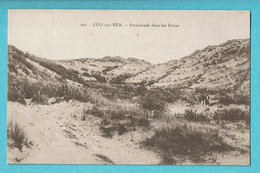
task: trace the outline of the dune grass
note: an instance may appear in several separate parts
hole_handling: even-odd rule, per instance
[[[19,148],[17,149],[22,150],[23,146],[28,146],[28,138],[27,138],[23,129],[18,123],[12,120],[8,123],[7,132],[7,137],[9,141],[8,144],[9,147],[14,148]]]
[[[116,104],[115,104],[104,107],[95,105],[92,108],[85,110],[85,114],[90,114],[97,117],[101,118],[100,129],[106,138],[107,137],[111,137],[116,134],[121,135],[129,131],[131,131],[135,130],[139,127],[144,127],[148,128],[150,125],[150,123],[148,119],[148,112],[139,108],[140,107],[132,106],[128,106]]]
[[[178,124],[180,125],[167,126],[157,129],[152,137],[148,138],[142,142],[142,145],[149,148],[160,152],[162,157],[162,164],[177,164],[176,158],[186,159],[190,160],[194,162],[198,162],[203,161],[204,156],[213,152],[222,152],[226,151],[233,150],[233,147],[228,145],[222,138],[217,130],[209,129],[201,129],[184,124]]]

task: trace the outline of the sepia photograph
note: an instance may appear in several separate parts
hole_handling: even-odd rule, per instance
[[[52,10],[10,9],[8,13],[8,89],[7,112],[7,164],[108,164],[131,165],[250,165],[250,11],[226,10]]]

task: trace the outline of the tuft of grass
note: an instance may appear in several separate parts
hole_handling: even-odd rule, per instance
[[[23,129],[17,122],[13,122],[13,120],[12,120],[8,123],[7,130],[7,137],[10,142],[8,144],[9,147],[14,148],[19,148],[17,149],[22,150],[23,146],[28,146],[28,138],[27,138]]]
[[[107,163],[110,164],[115,164],[113,160],[112,160],[106,156],[102,154],[96,154],[94,155],[98,157]]]
[[[97,106],[95,105],[90,109],[85,110],[86,113],[91,114],[98,117],[103,117],[105,114],[104,110],[101,109]]]
[[[197,162],[201,161],[205,155],[209,154],[212,152],[222,152],[227,151],[235,149],[234,148],[225,143],[225,142],[219,134],[218,130],[208,129],[201,129],[190,126],[186,124],[174,126],[173,127],[167,126],[160,129],[156,130],[154,135],[150,138],[148,138],[141,143],[146,147],[151,148],[161,153],[163,159],[162,164],[176,164],[176,158],[188,159],[192,161]]]
[[[100,125],[99,129],[100,129],[103,134],[102,136],[106,137],[107,138],[112,138],[117,130],[118,126],[117,126],[113,124],[108,124],[110,125]]]

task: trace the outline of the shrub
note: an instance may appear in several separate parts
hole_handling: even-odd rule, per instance
[[[91,109],[87,110],[87,113],[102,118],[100,125],[100,129],[103,133],[105,137],[112,137],[116,132],[119,136],[129,131],[134,130],[138,127],[144,127],[149,128],[150,124],[149,120],[147,119],[148,115],[148,112],[142,110],[136,107],[129,107],[118,105],[110,105],[104,108],[94,105]]]
[[[180,100],[187,101],[189,103],[193,104],[197,103],[197,99],[198,100],[194,91],[193,90],[181,89],[172,89],[168,90],[172,93],[171,97],[173,101]]]
[[[83,72],[83,74],[82,75],[86,77],[91,77],[91,75],[87,72]]]
[[[98,117],[103,117],[105,114],[103,110],[98,107],[99,106],[94,105],[91,109],[87,110],[87,113],[91,114]]]
[[[127,128],[122,124],[120,124],[119,123],[118,127],[117,131],[118,129],[118,134],[121,135],[127,132]]]
[[[161,112],[165,110],[166,105],[165,101],[164,101],[161,99],[157,97],[156,96],[156,95],[145,94],[145,95],[140,97],[138,103],[139,101],[139,105],[143,108],[150,111],[157,111]]]
[[[169,103],[173,103],[177,100],[178,100],[177,96],[177,92],[181,92],[177,90],[172,90],[159,88],[155,88],[150,90],[149,90],[148,94],[150,95],[154,95],[154,96],[159,98],[161,100]]]
[[[202,113],[197,113],[197,112],[190,109],[186,110],[185,111],[184,118],[190,121],[209,121],[209,116],[207,114],[205,115]]]
[[[235,122],[236,121],[242,121],[240,120],[247,122],[249,125],[250,119],[250,111],[247,109],[244,110],[239,108],[224,108],[226,109],[222,109],[215,111],[215,112],[213,116],[213,119],[216,120],[223,120]]]
[[[17,80],[12,76],[8,74],[8,100],[11,101],[16,101],[22,104],[26,104],[25,103],[23,92],[23,87],[24,83],[19,80]]]
[[[102,132],[104,137],[110,138],[113,137],[114,134],[117,128],[117,126],[109,125],[111,126],[104,126],[102,125],[101,124],[100,129]]]
[[[34,68],[34,66],[26,60],[25,56],[22,54],[21,55],[17,54],[13,54],[10,58],[9,56],[8,59],[9,61],[9,57],[11,61],[11,59],[12,59],[22,67],[26,68],[25,67],[31,70],[35,69]]]
[[[13,122],[13,120],[12,120],[8,123],[7,132],[7,137],[9,141],[10,139],[10,143],[8,143],[9,147],[14,147],[20,149],[18,150],[22,150],[23,146],[26,145],[27,147],[28,143],[27,145],[28,140],[22,128],[17,122]]]
[[[203,63],[203,67],[207,67],[211,64],[207,62],[204,64]]]
[[[106,82],[106,78],[101,75],[97,73],[94,73],[93,75],[94,79],[95,77],[97,81],[100,82],[105,83]]]
[[[89,71],[89,69],[85,67],[82,67],[81,70],[83,71],[87,71],[85,72]]]
[[[141,83],[138,87],[137,85],[136,91],[135,91],[137,95],[140,95],[146,93],[148,91],[145,87],[144,83]]]
[[[82,102],[86,102],[90,101],[90,97],[91,97],[88,91],[88,90],[83,87],[76,86],[70,85],[72,86],[68,86],[68,87],[64,92],[64,96],[70,99],[74,99]]]
[[[49,104],[48,101],[49,97],[47,95],[43,94],[36,93],[33,97],[32,100],[32,102],[37,104],[48,105]]]
[[[102,74],[107,74],[107,72],[111,71],[119,67],[120,66],[115,65],[117,66],[111,66],[106,68],[102,70]]]
[[[120,74],[120,75],[116,77],[111,79],[110,82],[111,83],[116,84],[120,84],[124,83],[124,80],[133,76],[130,74]]]
[[[163,160],[162,164],[175,164],[175,158],[186,158],[192,161],[196,162],[202,160],[205,155],[214,152],[222,152],[234,149],[225,143],[217,130],[207,129],[200,129],[189,126],[186,124],[182,125],[179,125],[172,127],[167,126],[160,129],[156,130],[154,135],[150,138],[148,138],[141,143],[145,146],[154,149],[162,154]]]
[[[234,104],[234,99],[231,97],[227,95],[224,96],[222,95],[219,100],[219,104],[220,103],[225,105]]]
[[[12,63],[8,63],[8,71],[13,72],[17,74],[18,73],[17,69],[16,69],[14,64]]]
[[[241,104],[250,105],[250,96],[248,95],[229,95],[225,94],[227,95],[222,95],[219,100],[219,103],[221,103],[225,105],[234,104],[236,104],[243,105]]]
[[[137,120],[137,125],[147,127],[151,126],[150,125],[150,121],[146,118],[143,117]]]

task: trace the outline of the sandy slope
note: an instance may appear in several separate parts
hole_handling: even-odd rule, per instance
[[[80,118],[83,108],[91,105],[76,102],[62,103],[51,105],[32,105],[26,106],[12,102],[8,102],[8,122],[12,119],[18,122],[23,128],[30,141],[34,144],[29,148],[24,147],[21,153],[16,149],[8,149],[8,163],[30,163],[53,164],[136,164],[158,164],[160,160],[159,156],[152,152],[139,147],[137,139],[141,139],[141,133],[137,132],[133,134],[130,133],[122,136],[116,136],[111,139],[102,137],[98,127],[99,119],[92,116],[88,116],[86,121],[81,121]],[[132,138],[134,134],[135,139]]]

